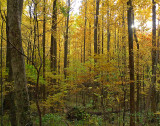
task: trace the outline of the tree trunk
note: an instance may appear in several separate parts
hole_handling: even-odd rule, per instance
[[[67,66],[68,62],[67,64],[68,58],[67,56],[68,52],[68,39],[69,25],[69,14],[70,10],[68,10],[67,14],[68,14],[67,18],[66,27],[65,39],[64,48],[64,75],[66,79],[67,75],[67,71],[66,70]],[[70,0],[68,0],[68,9],[70,9]]]
[[[9,41],[9,34],[8,19],[8,12],[7,10],[6,25],[6,32],[7,42],[7,46],[6,61],[6,68],[8,72],[8,77],[7,81],[10,82],[14,81],[13,80],[13,74],[11,64],[11,45]],[[7,100],[9,104],[9,109],[10,113],[9,115],[10,121],[12,126],[17,126],[16,118],[15,114],[16,116],[16,108],[14,98],[15,95],[13,91],[9,90],[9,92],[7,96],[5,98],[6,102]],[[8,7],[8,1],[7,3],[7,9]]]
[[[136,72],[137,80],[136,79],[137,83],[136,81],[137,95],[136,107],[137,119],[137,125],[139,122],[139,114],[137,113],[141,112],[139,110],[140,105],[139,107],[140,103],[140,82],[139,67],[139,44],[136,32],[136,28],[134,26],[134,38],[136,42],[137,46],[137,52],[136,61],[137,59],[136,64],[136,70],[137,68]],[[134,12],[133,15],[133,27],[134,25],[134,20],[135,22],[134,17]]]
[[[8,13],[8,17],[9,35],[9,41],[12,46],[11,55],[11,64],[13,72],[14,83],[15,95],[16,107],[17,115],[16,113],[17,121],[17,126],[23,126],[28,125],[26,126],[32,125],[31,123],[29,107],[29,100],[28,93],[26,76],[25,71],[25,65],[24,56],[22,55],[23,51],[22,46],[21,27],[21,20],[23,5],[23,0],[13,0],[15,1],[8,0],[8,7],[7,9]]]
[[[34,17],[34,22],[33,20],[34,24],[34,41],[32,51],[32,66],[34,62],[35,64],[36,62],[36,47],[37,33],[37,3],[36,2],[38,1],[34,1],[34,15],[33,13]]]
[[[159,52],[160,42],[160,17],[159,15],[158,26],[158,33],[157,46],[158,49],[157,54],[158,60],[157,58],[157,63],[160,63],[160,59],[159,55],[160,56],[159,54],[160,50]]]
[[[55,73],[52,74],[56,75],[57,65],[57,0],[54,0],[53,4],[53,8],[52,23],[52,27],[51,42],[51,71]],[[53,83],[56,83],[56,79],[53,79]]]
[[[126,84],[126,74],[127,70],[126,63],[126,35],[124,34],[126,34],[125,30],[126,32],[125,19],[125,12],[124,3],[123,6],[123,12],[122,16],[123,14],[122,19],[123,19],[122,22],[122,26],[123,30],[122,39],[123,44],[122,45],[122,65],[124,68],[122,72],[122,79],[124,84]],[[123,85],[124,97],[124,104],[123,119],[123,126],[125,126],[125,122],[126,112],[126,87],[127,86]],[[119,45],[120,44],[117,45],[118,52],[117,50],[118,54],[118,58],[119,56],[119,51],[120,53]],[[118,65],[120,61],[118,59]],[[120,43],[119,42],[119,38],[118,39],[118,43]],[[118,35],[119,37],[119,32],[118,31]]]
[[[128,22],[128,32],[129,48],[129,61],[130,77],[130,126],[135,126],[135,108],[134,93],[134,62],[133,47],[133,37],[132,22],[132,0],[129,0],[127,3],[128,7],[129,6],[127,11],[128,17],[127,16]]]
[[[2,71],[3,67],[3,55],[2,57],[3,53],[3,46],[2,48],[3,44],[3,26],[4,22],[2,18],[1,27],[1,40],[0,49],[1,47],[0,52],[0,77],[1,91],[1,112],[0,110],[1,114],[1,126],[3,126],[3,120],[4,112],[3,114],[4,110],[3,99],[3,69]],[[1,4],[0,6],[1,8]],[[0,12],[1,14],[1,10]]]
[[[109,1],[107,2],[107,6],[108,8],[107,8],[107,52],[109,53],[110,50],[110,29],[109,29],[110,28],[110,21],[109,22],[110,12],[109,12]],[[109,55],[108,55],[109,56]],[[108,57],[109,58],[109,57]]]
[[[99,9],[99,1],[101,0],[96,0],[96,14],[95,18],[94,31],[94,55],[98,54],[97,45],[98,45],[97,41],[98,31],[98,23]]]
[[[100,0],[96,0],[96,14],[94,18],[94,56],[96,56],[98,53],[98,47],[97,49],[98,43],[98,37],[97,39],[98,35],[98,23],[99,9],[99,4]],[[93,93],[93,108],[94,110],[97,106],[97,100],[98,100],[96,95]],[[94,61],[95,64],[93,65],[96,65],[97,60],[95,57]]]
[[[104,1],[102,1],[102,37],[101,35],[102,39],[102,48],[101,46],[102,50],[102,55],[104,52],[104,11],[103,13],[104,9],[103,11],[104,5]]]
[[[85,54],[86,44],[86,32],[87,18],[87,0],[85,0],[85,17],[84,30],[84,49],[83,53],[84,51],[83,61],[85,64],[85,60],[86,52]],[[82,103],[84,107],[86,106],[86,102],[85,91],[82,91]]]
[[[84,60],[84,64],[85,62],[85,54],[86,42],[86,29],[87,19],[86,15],[87,17],[86,13],[87,15],[87,0],[85,0],[85,19],[84,32],[84,58],[83,56]]]
[[[12,76],[13,78],[13,74],[11,66],[11,46],[9,40],[9,33],[8,20],[8,12],[7,10],[6,24],[6,32],[7,42],[7,46],[6,59],[6,66],[8,73],[8,81],[12,81],[13,80]],[[8,1],[7,3],[7,9],[8,7]]]
[[[153,3],[152,8],[152,77],[151,79],[152,83],[151,90],[152,88],[151,99],[151,110],[154,114],[156,111],[156,88],[155,90],[156,86],[155,88],[156,82],[156,68],[157,62],[156,51],[157,53],[156,48],[156,7],[155,3],[156,4],[155,0],[152,0],[152,5]]]
[[[43,77],[45,80],[45,70],[46,72],[45,67],[45,63],[46,65],[45,60],[46,62],[45,57],[45,48],[46,34],[45,35],[46,27],[46,13],[45,15],[46,11],[46,0],[42,1],[44,2],[43,5],[44,3],[43,12],[43,41],[42,39],[43,43],[42,41],[43,45]],[[42,88],[43,92],[43,99],[44,101],[46,97],[45,88],[46,88],[44,84],[43,86],[43,90]],[[43,114],[45,114],[45,107],[43,107]]]

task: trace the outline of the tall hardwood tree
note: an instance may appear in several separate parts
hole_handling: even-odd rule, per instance
[[[101,45],[102,51],[102,55],[104,52],[104,1],[102,0],[102,31],[101,36],[102,34],[101,38],[102,36],[101,40],[102,38],[102,47]]]
[[[126,72],[127,74],[126,70],[127,72],[126,63],[126,35],[124,34],[126,34],[125,30],[126,32],[125,17],[125,5],[123,2],[123,6],[122,19],[122,30],[123,28],[122,36],[122,40],[123,44],[122,45],[122,55],[123,53],[122,58],[122,65],[124,68],[122,72],[123,76],[122,78],[124,83],[126,83]],[[123,119],[123,126],[125,126],[125,122],[126,112],[126,91],[127,93],[126,88],[123,84],[124,97],[123,95],[124,99],[122,100],[124,100],[124,104]],[[117,45],[118,53],[120,49],[119,48],[119,38],[118,41]],[[119,65],[119,61],[118,59],[118,63]]]
[[[157,44],[157,48],[159,49],[160,43],[160,17],[159,15],[158,24],[158,35]],[[157,53],[158,59],[157,63],[160,63],[160,59],[159,55],[160,57],[159,53],[160,51],[158,50],[158,55]]]
[[[69,19],[70,5],[70,0],[68,0],[68,10],[67,14],[68,14],[67,18],[66,27],[65,39],[64,46],[64,75],[66,79],[67,73],[65,69],[67,68],[67,66],[68,62],[67,64],[68,58],[67,59],[68,51],[68,40],[69,26]]]
[[[140,99],[140,77],[139,72],[140,74],[139,69],[139,44],[136,32],[136,28],[134,26],[134,38],[136,42],[137,46],[137,50],[136,61],[136,79],[137,83],[136,81],[137,94],[136,107],[136,113],[139,113],[140,109],[139,111]],[[134,20],[135,22],[134,16],[134,12],[133,15],[133,27],[134,25]],[[137,116],[137,123],[139,123],[139,116]]]
[[[87,0],[85,0],[85,19],[84,32],[84,58],[83,56],[84,60],[83,58],[84,62],[85,64],[85,60],[86,52],[85,54],[86,46],[86,32],[87,18]]]
[[[156,110],[156,86],[155,88],[156,80],[156,68],[157,62],[156,51],[157,53],[156,48],[156,4],[155,0],[152,0],[152,77],[151,82],[152,80],[151,91],[152,89],[151,93],[152,91],[151,96],[151,108],[152,112],[154,112],[155,114]]]
[[[134,93],[134,89],[135,91],[134,86],[134,61],[133,46],[133,37],[132,22],[133,22],[132,19],[132,9],[133,11],[132,4],[132,0],[130,0],[127,2],[128,8],[127,12],[128,26],[128,33],[129,49],[129,61],[130,77],[130,115],[131,113],[130,118],[130,126],[135,126],[135,108]]]
[[[45,54],[45,48],[46,42],[45,44],[46,38],[46,0],[43,0],[43,5],[44,3],[43,8],[43,37],[42,41],[43,45],[43,77],[45,80],[45,75],[46,67],[45,69],[46,65],[46,61],[45,57],[46,59]],[[43,98],[45,101],[46,95],[45,96],[46,92],[45,94],[45,88],[46,88],[44,84],[43,86]],[[43,109],[43,114],[45,114],[45,106]]]
[[[94,54],[96,55],[98,52],[97,47],[98,43],[97,43],[98,29],[98,23],[99,9],[99,4],[100,0],[96,0],[96,12],[94,26]]]
[[[109,53],[110,49],[110,13],[109,8],[110,10],[109,5],[109,0],[107,2],[107,50]]]
[[[13,80],[13,75],[11,63],[11,45],[9,39],[9,34],[8,19],[8,12],[7,10],[6,23],[6,31],[7,45],[6,60],[6,68],[8,73],[8,77],[7,81],[10,82],[14,81]],[[16,113],[16,109],[15,107],[14,94],[12,90],[11,92],[12,88],[11,91],[10,89],[8,95],[6,95],[5,99],[8,104],[9,102],[8,106],[10,111],[9,118],[10,116],[10,121],[12,126],[16,126],[17,124],[16,119],[16,115],[15,117]],[[9,7],[8,4],[9,5],[7,1],[7,8]]]
[[[51,71],[54,72],[54,76],[56,74],[57,66],[57,39],[56,41],[57,37],[57,0],[54,0],[53,5],[53,10],[52,14],[53,12],[52,17],[52,27],[51,42],[51,51],[50,49],[51,53],[50,51],[51,57]],[[56,81],[56,79],[53,79],[54,84]]]
[[[29,100],[28,93],[26,76],[25,71],[25,63],[23,53],[22,43],[21,28],[21,20],[23,5],[23,0],[18,0],[10,1],[12,0],[7,0],[8,4],[8,9],[7,7],[8,14],[8,18],[9,36],[9,41],[11,45],[12,49],[11,50],[11,64],[13,72],[14,84],[15,96],[16,106],[17,114],[16,112],[17,122],[17,126],[23,126],[27,125],[27,126],[31,125],[29,106]]]

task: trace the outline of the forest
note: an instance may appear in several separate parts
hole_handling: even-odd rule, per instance
[[[160,0],[0,0],[0,122],[0,126],[160,126]]]

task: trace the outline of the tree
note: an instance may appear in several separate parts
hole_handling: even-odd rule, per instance
[[[151,82],[152,80],[151,91],[152,89],[151,93],[152,91],[151,96],[151,109],[154,114],[156,111],[156,86],[155,88],[156,80],[156,70],[157,60],[156,51],[157,53],[156,48],[156,4],[155,0],[152,0],[152,75]]]
[[[46,32],[45,34],[46,30],[46,0],[44,0],[43,3],[44,4],[43,7],[43,37],[42,41],[43,45],[43,77],[45,80],[45,75],[46,67],[45,69],[46,65],[46,60],[45,57],[46,59],[45,54],[46,49],[45,51],[45,46],[46,42],[45,44],[46,38]],[[43,99],[45,100],[46,99],[46,95],[45,90],[46,88],[44,84],[43,89]],[[45,106],[43,109],[43,113],[45,114]]]
[[[9,41],[11,45],[12,49],[11,50],[11,64],[13,72],[14,84],[15,96],[16,106],[17,114],[16,112],[17,122],[17,126],[23,126],[28,125],[26,126],[32,125],[31,122],[30,117],[29,104],[29,100],[28,93],[26,76],[25,71],[25,63],[23,53],[22,43],[21,28],[21,21],[23,5],[23,0],[18,0],[10,1],[12,0],[7,0],[8,4],[8,9],[7,7],[8,14],[8,18],[9,36]]]
[[[68,58],[67,59],[68,51],[68,39],[69,25],[69,19],[70,5],[70,0],[68,0],[68,10],[67,15],[68,13],[67,17],[66,28],[65,38],[64,47],[64,75],[66,79],[67,74],[66,70],[67,66],[68,62],[67,64]]]
[[[84,32],[84,58],[83,56],[84,60],[84,64],[85,63],[85,59],[86,53],[85,54],[86,46],[86,32],[87,18],[87,0],[85,0],[85,19]]]
[[[53,12],[52,17],[52,25],[51,40],[51,51],[50,49],[51,53],[50,51],[51,57],[51,71],[54,72],[54,76],[56,74],[57,66],[57,0],[54,0],[53,5],[53,10],[52,14]],[[53,82],[56,83],[56,79],[53,79]]]
[[[8,73],[8,77],[7,81],[10,82],[14,81],[13,80],[13,75],[11,63],[11,45],[9,39],[9,34],[8,19],[8,12],[7,10],[6,23],[6,30],[7,46],[6,61],[6,68]],[[11,123],[12,126],[16,126],[17,124],[16,119],[16,115],[15,117],[16,113],[16,110],[14,98],[14,94],[12,90],[11,92],[12,89],[11,88],[8,94],[5,98],[5,100],[9,103],[9,107],[10,113],[9,115]],[[9,5],[7,1],[7,8],[9,7],[8,4]]]
[[[109,5],[109,1],[107,1],[107,50],[109,54],[110,48],[110,20],[109,22],[110,18],[109,20],[110,15],[109,8],[110,10]],[[108,54],[108,56],[109,56],[109,55]]]
[[[127,2],[128,8],[127,14],[128,24],[128,33],[129,49],[129,61],[130,77],[130,126],[135,126],[135,108],[134,93],[134,62],[133,47],[133,37],[132,22],[133,22],[132,19],[132,0],[130,0]]]
[[[98,54],[97,45],[98,45],[97,41],[98,29],[98,23],[99,9],[99,4],[100,0],[96,0],[96,12],[94,26],[94,55]]]
[[[136,28],[134,26],[134,38],[136,42],[137,46],[137,50],[136,61],[136,68],[137,66],[136,70],[137,68],[136,73],[137,71],[136,75],[137,73],[136,77],[137,81],[136,79],[137,83],[136,81],[137,92],[137,96],[136,107],[136,113],[139,113],[140,97],[140,82],[139,67],[139,44],[136,32]],[[134,12],[133,15],[133,27],[134,25],[134,20],[135,22],[134,16]],[[137,122],[139,122],[139,116],[137,116]]]

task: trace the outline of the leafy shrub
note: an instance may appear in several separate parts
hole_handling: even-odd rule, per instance
[[[82,120],[87,118],[87,114],[85,113],[86,112],[80,109],[75,107],[73,108],[67,112],[67,119],[71,121],[78,120]]]

